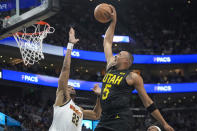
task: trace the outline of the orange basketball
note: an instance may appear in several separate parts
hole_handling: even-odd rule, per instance
[[[96,20],[102,23],[106,23],[110,21],[111,19],[112,8],[108,5],[110,4],[103,3],[101,4],[100,4],[97,6],[96,7],[94,11],[94,15]]]

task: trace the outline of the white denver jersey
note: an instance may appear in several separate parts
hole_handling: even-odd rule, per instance
[[[83,114],[79,106],[76,105],[71,98],[65,105],[61,106],[54,106],[53,121],[51,127],[50,126],[49,131],[81,131],[82,126]]]

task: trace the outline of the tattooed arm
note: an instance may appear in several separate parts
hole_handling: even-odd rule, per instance
[[[72,49],[74,44],[75,44],[80,40],[75,38],[75,32],[73,28],[71,28],[69,34],[69,42],[67,48],[66,56],[65,56],[62,68],[61,73],[59,77],[58,83],[58,87],[56,93],[56,97],[55,106],[59,106],[66,102],[66,101],[70,100],[70,95],[68,91],[68,81],[70,72],[71,56]]]

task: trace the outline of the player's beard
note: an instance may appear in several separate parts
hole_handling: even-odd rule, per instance
[[[114,65],[115,69],[118,69],[120,67],[120,63],[116,62],[115,67]]]
[[[70,93],[70,97],[74,100],[76,97],[76,93]]]

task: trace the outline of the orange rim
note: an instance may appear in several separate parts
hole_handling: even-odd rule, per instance
[[[44,32],[43,30],[42,32],[30,33],[26,33],[18,32],[13,35],[17,35],[15,34],[22,36],[20,35],[25,35],[29,36],[34,35],[39,35],[43,32]],[[47,25],[48,26],[46,30],[49,30],[50,28],[50,26],[47,22],[41,21],[40,21],[35,24],[42,25]]]

